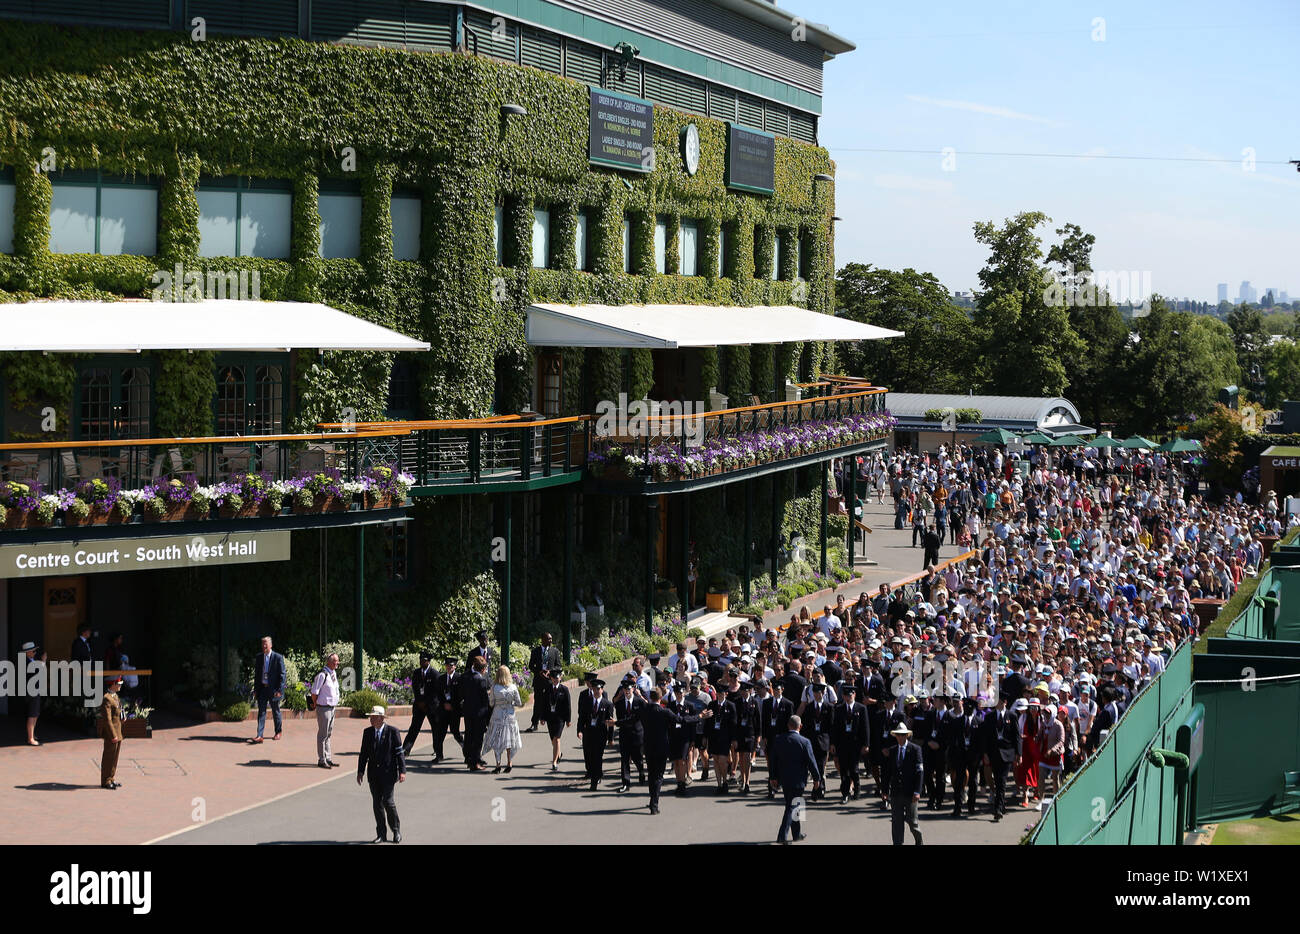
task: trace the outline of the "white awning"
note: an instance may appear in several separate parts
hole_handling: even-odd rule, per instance
[[[528,307],[526,330],[528,344],[535,346],[637,348],[663,349],[831,340],[845,341],[872,340],[902,336],[899,332],[792,306],[610,305],[570,305],[539,303]]]
[[[285,301],[213,300],[180,303],[127,300],[118,302],[40,301],[0,305],[0,350],[63,353],[134,353],[143,351],[176,350],[267,352],[301,349],[369,351],[429,351],[430,345],[322,304]]]

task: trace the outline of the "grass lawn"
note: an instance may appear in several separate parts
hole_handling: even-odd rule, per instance
[[[1229,822],[1219,824],[1212,841],[1214,845],[1300,845],[1300,813],[1291,813],[1281,816]]]

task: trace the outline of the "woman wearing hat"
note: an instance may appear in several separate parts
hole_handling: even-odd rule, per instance
[[[507,666],[498,667],[496,679],[489,697],[491,716],[484,739],[483,748],[484,754],[489,749],[494,753],[496,764],[493,775],[502,772],[501,759],[503,752],[506,756],[505,772],[510,773],[512,766],[511,761],[514,754],[522,749],[522,741],[514,708],[522,707],[522,701]]]
[[[28,744],[32,746],[41,746],[40,742],[36,740],[34,733],[41,708],[41,697],[37,692],[28,695],[26,728]],[[25,642],[22,647],[25,657],[26,670],[23,674],[24,681],[30,677],[30,673],[35,671],[43,666],[47,659],[46,653],[33,642]]]
[[[1041,739],[1041,731],[1040,700],[1035,696],[1028,701],[1020,716],[1020,727],[1022,743],[1022,755],[1016,767],[1016,782],[1021,798],[1021,807],[1028,807],[1031,790],[1034,798],[1038,799],[1038,765],[1040,761]]]

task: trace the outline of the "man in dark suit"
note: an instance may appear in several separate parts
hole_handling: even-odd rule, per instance
[[[637,695],[635,678],[630,672],[622,682],[612,702],[617,725],[621,767],[621,782],[619,793],[625,793],[631,786],[631,763],[635,761],[640,784],[645,784],[645,766],[643,750],[644,735],[640,713],[645,701]]]
[[[818,775],[824,777],[826,763],[830,748],[834,717],[834,709],[825,699],[825,685],[821,683],[812,684],[813,700],[805,706],[802,722],[802,735],[809,739],[818,765]],[[811,798],[815,800],[824,796],[825,790],[821,779],[815,784]]]
[[[911,731],[905,724],[899,724],[890,733],[896,740],[896,747],[889,752],[887,770],[889,777],[892,840],[894,845],[902,845],[904,824],[910,828],[916,844],[923,845],[923,838],[918,824],[917,807],[923,782],[923,767],[921,749],[910,741]]]
[[[472,671],[474,659],[480,657],[484,659],[485,665],[485,671],[492,664],[491,649],[488,643],[488,635],[486,630],[479,630],[476,634],[478,644],[470,649],[467,655],[467,664]]]
[[[993,820],[997,823],[1005,814],[1005,789],[1008,770],[1014,767],[1022,752],[1022,738],[1020,732],[1018,714],[1008,705],[996,712],[990,711],[986,713],[983,723],[984,739],[984,761],[990,766],[993,782]]]
[[[614,723],[614,711],[610,701],[603,695],[604,681],[598,678],[591,680],[591,693],[583,696],[586,700],[585,711],[580,700],[580,713],[577,723],[577,732],[583,745],[587,777],[590,781],[590,790],[596,791],[603,774],[603,762],[604,750]]]
[[[280,740],[282,732],[282,721],[280,707],[286,688],[286,672],[283,655],[272,650],[272,640],[270,636],[264,636],[261,641],[262,651],[254,662],[254,678],[255,694],[258,706],[258,719],[257,736],[250,742],[262,744],[265,724],[267,706],[271,706],[275,731],[273,739]]]
[[[963,698],[961,711],[948,718],[948,762],[953,771],[954,791],[954,816],[962,816],[963,789],[965,789],[967,814],[973,814],[976,799],[978,778],[983,760],[983,736],[976,698]]]
[[[550,685],[548,672],[561,667],[560,651],[552,645],[552,635],[546,631],[541,638],[541,644],[532,649],[528,668],[533,675],[533,710],[531,726],[524,732],[536,732],[539,723],[544,719],[545,707],[543,700]]]
[[[924,551],[923,570],[938,564],[940,550],[943,543],[942,533],[936,526],[932,525],[927,527],[921,538]]]
[[[427,652],[421,652],[419,656],[420,664],[411,674],[413,700],[412,709],[412,720],[403,743],[405,756],[409,756],[427,717],[432,732],[436,733],[436,715],[437,705],[436,690],[437,670],[431,667],[431,655]]]
[[[707,709],[700,716],[671,710],[662,704],[662,696],[658,688],[653,688],[649,695],[650,700],[636,708],[643,733],[649,780],[649,810],[652,815],[660,813],[659,802],[664,770],[669,756],[670,735],[675,729],[699,722],[701,718],[708,719],[713,714]],[[683,786],[679,780],[679,789]]]
[[[841,804],[847,804],[851,790],[853,800],[858,799],[860,792],[858,766],[868,745],[869,737],[866,707],[856,703],[856,686],[846,683],[840,687],[844,702],[834,708],[830,752],[835,757],[841,781]]]
[[[1088,738],[1088,748],[1090,753],[1095,752],[1103,739],[1103,733],[1107,733],[1114,728],[1121,715],[1117,692],[1112,684],[1102,682],[1098,687],[1098,694],[1100,707],[1092,725]]]
[[[93,659],[93,652],[90,644],[91,626],[83,625],[78,628],[77,637],[73,640],[70,650],[70,660],[89,665]]]
[[[820,781],[821,776],[811,742],[800,733],[801,721],[797,715],[790,715],[787,731],[774,737],[768,747],[769,776],[780,783],[785,801],[785,806],[777,840],[781,844],[788,844],[787,834],[793,831],[793,839],[797,841],[807,838],[801,828],[804,790],[807,781],[810,776],[816,786]]]
[[[1011,660],[1009,664],[1012,671],[1003,677],[999,690],[999,697],[1004,698],[1011,704],[1026,695],[1028,691],[1029,683],[1023,672],[1026,660],[1022,655],[1016,655]]]
[[[762,709],[761,732],[764,742],[765,753],[775,738],[785,733],[789,720],[794,714],[794,707],[792,702],[784,696],[784,683],[778,679],[770,682],[771,694],[762,701]],[[774,797],[776,779],[769,762],[768,798]]]
[[[542,701],[534,699],[535,704],[541,703],[544,708],[543,713],[552,745],[552,755],[551,772],[558,772],[558,763],[562,757],[561,742],[563,731],[572,721],[570,695],[567,687],[561,683],[562,671],[559,667],[549,670],[549,686]]]
[[[463,749],[466,764],[470,771],[480,771],[486,764],[481,755],[484,734],[490,713],[489,700],[490,686],[484,674],[487,662],[483,656],[475,656],[472,670],[462,683],[462,711],[465,722]]]
[[[394,793],[396,783],[405,781],[406,767],[402,741],[398,730],[385,724],[385,707],[374,707],[370,713],[371,726],[364,730],[358,762],[357,784],[361,784],[363,776],[368,780],[376,823],[376,837],[373,843],[387,842],[387,828],[392,828],[394,844],[402,841],[398,814],[395,806]]]
[[[461,684],[462,676],[456,669],[457,661],[456,656],[447,656],[444,660],[444,672],[436,676],[434,687],[437,717],[433,731],[434,753],[434,762],[445,760],[444,745],[446,734],[450,730],[456,742],[463,743],[460,727],[462,712]]]

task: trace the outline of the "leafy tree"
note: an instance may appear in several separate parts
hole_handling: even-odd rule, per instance
[[[1233,487],[1239,484],[1244,465],[1244,456],[1240,446],[1246,434],[1240,415],[1222,404],[1216,404],[1210,413],[1198,423],[1198,428],[1203,429],[1202,452],[1205,459],[1205,477],[1212,482]]]
[[[1266,395],[1271,405],[1278,406],[1283,401],[1300,399],[1300,345],[1293,341],[1282,341],[1273,347],[1266,366]]]
[[[1237,363],[1243,379],[1254,389],[1262,388],[1270,350],[1270,336],[1264,325],[1263,315],[1257,306],[1239,305],[1227,314],[1226,321],[1231,330]]]
[[[958,392],[971,384],[967,367],[973,350],[970,318],[963,310],[952,305],[947,291],[934,275],[910,269],[894,271],[853,263],[840,270],[835,288],[841,316],[864,323],[902,331],[905,336],[886,340],[845,343],[839,350],[848,371],[896,391],[915,392]]]
[[[976,377],[980,386],[990,392],[1009,395],[1046,396],[1063,394],[1067,381],[1067,367],[1074,365],[1084,346],[1072,327],[1065,302],[1048,302],[1049,272],[1042,264],[1042,243],[1035,230],[1050,219],[1040,212],[1024,212],[998,226],[991,222],[977,222],[973,227],[976,240],[989,248],[989,259],[979,275],[983,288],[977,297],[974,319],[977,358]]]

